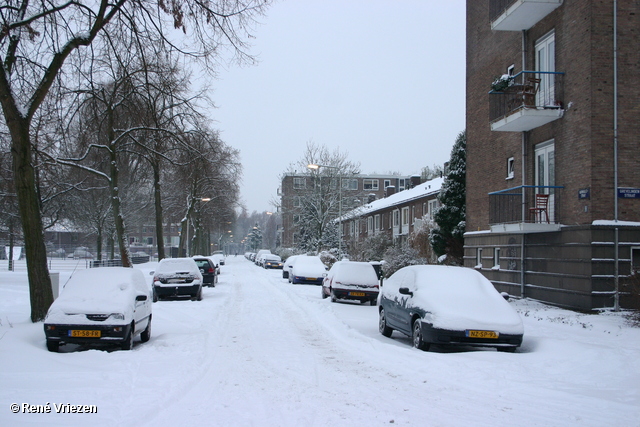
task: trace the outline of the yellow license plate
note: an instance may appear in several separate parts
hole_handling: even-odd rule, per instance
[[[101,331],[99,330],[70,330],[69,332],[69,336],[71,337],[92,338],[100,338],[101,336]]]
[[[364,297],[365,295],[365,293],[363,292],[350,292],[349,295],[351,296],[355,296]]]
[[[468,330],[467,333],[467,337],[473,338],[488,339],[498,339],[500,335],[496,332],[492,331],[472,330]]]
[[[313,277],[312,277],[307,277],[307,279],[305,280],[312,281],[317,279]]]

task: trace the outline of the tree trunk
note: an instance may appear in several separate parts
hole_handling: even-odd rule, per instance
[[[121,203],[119,195],[118,180],[118,170],[116,156],[115,146],[111,144],[110,157],[111,155],[110,179],[110,186],[112,210],[113,211],[117,242],[123,267],[132,267],[124,222],[121,210]]]
[[[154,180],[154,198],[156,222],[156,237],[158,253],[158,261],[166,257],[165,252],[163,233],[163,218],[161,194],[160,175],[159,163],[152,164]]]
[[[13,169],[19,212],[23,229],[24,242],[30,292],[31,314],[32,323],[44,320],[48,310],[53,301],[53,295],[48,268],[40,207],[36,189],[35,174],[32,163],[31,144],[29,138],[29,124],[25,119],[12,121],[7,118],[12,138],[12,145]]]

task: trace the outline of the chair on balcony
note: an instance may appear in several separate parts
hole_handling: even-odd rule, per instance
[[[535,203],[534,207],[529,208],[530,217],[534,222],[538,222],[542,223],[544,218],[546,218],[546,222],[550,224],[549,213],[548,215],[549,195],[547,194],[535,194]]]
[[[529,77],[526,83],[523,87],[522,93],[521,94],[524,105],[530,107],[536,107],[536,95],[539,89],[541,79],[537,78]]]

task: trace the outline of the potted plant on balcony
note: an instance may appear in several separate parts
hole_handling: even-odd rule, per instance
[[[507,74],[503,74],[495,79],[491,85],[492,91],[497,92],[504,92],[507,88],[513,84],[514,80],[513,76]]]

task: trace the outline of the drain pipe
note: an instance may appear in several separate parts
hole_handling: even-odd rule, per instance
[[[620,311],[619,298],[619,239],[618,216],[619,209],[618,204],[618,113],[618,101],[617,50],[617,0],[613,0],[613,100],[614,116],[613,120],[614,146],[614,200],[615,244],[614,255],[615,259],[614,276],[615,289],[614,296],[614,311]]]
[[[526,222],[526,211],[525,207],[526,201],[525,189],[526,181],[526,150],[527,132],[523,131],[521,135],[521,150],[522,166],[521,164],[522,172],[522,184],[521,207],[521,216],[523,224]],[[525,246],[526,233],[521,233],[521,249],[520,253],[521,269],[520,274],[521,288],[521,292],[520,294],[521,298],[525,297]],[[522,30],[521,42],[522,44],[521,51],[522,49],[522,71],[526,71],[526,30]]]

